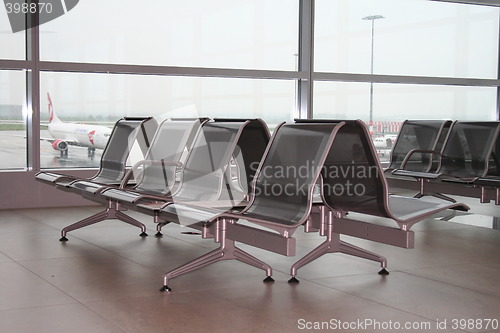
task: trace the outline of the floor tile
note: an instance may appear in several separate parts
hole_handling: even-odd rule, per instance
[[[13,261],[13,260],[4,254],[0,252],[0,263],[5,262]]]
[[[500,300],[498,296],[476,291],[429,279],[416,276],[401,272],[396,272],[384,277],[380,277],[368,275],[362,275],[316,280],[317,283],[372,301],[423,317],[432,320],[445,320],[449,322],[454,319],[500,318]]]
[[[45,231],[18,234],[4,234],[0,233],[0,251],[10,258],[20,261],[27,260],[33,260],[53,258],[83,256],[87,255],[92,252],[102,252],[103,250],[92,244],[78,239],[72,239],[71,244],[59,241],[59,232],[55,230]]]
[[[89,253],[86,257],[76,258],[62,258],[33,261],[25,261],[21,264],[69,295],[80,302],[94,300],[128,297],[133,295],[138,296],[157,294],[158,289],[161,284],[162,275],[158,272],[125,259],[112,255],[103,256]]]
[[[46,333],[64,333],[68,332],[75,333],[87,333],[91,332],[108,333],[124,333],[125,331],[119,328],[113,323],[104,318],[100,315],[92,311],[80,304],[69,304],[65,305],[39,307],[35,307],[27,309],[21,309],[4,311],[0,311],[0,332],[21,333],[27,332]]]
[[[226,291],[222,297],[242,306],[252,309],[263,309],[262,316],[270,318],[294,331],[303,331],[308,327],[313,327],[319,323],[328,327],[323,331],[375,331],[382,332],[388,330],[386,325],[391,325],[404,327],[407,323],[411,325],[426,325],[433,328],[436,324],[434,321],[385,305],[306,281],[302,281],[299,285],[290,285],[286,282],[276,283],[265,288],[255,289],[251,291],[242,289]],[[358,328],[349,330],[341,330],[346,324]]]
[[[406,249],[388,245],[373,242],[351,237],[342,236],[343,240],[352,244],[386,257],[388,262],[388,266],[389,270],[398,270],[439,267],[444,265],[461,264],[467,264],[477,262],[479,259],[484,262],[492,263],[493,265],[500,264],[498,260],[499,246],[488,242],[479,242],[471,240],[465,240],[458,242],[456,237],[451,237],[433,232],[419,232],[415,234],[415,245],[413,249]],[[370,262],[364,259],[355,259],[367,262]]]
[[[22,210],[0,210],[0,220],[1,226],[0,231],[0,235],[8,235],[13,238],[17,237],[24,234],[45,231],[50,231],[54,229],[49,226],[45,225],[23,215]]]
[[[286,332],[287,328],[261,316],[261,309],[251,310],[223,299],[218,293],[210,292],[199,292],[195,293],[183,293],[124,299],[117,301],[106,301],[85,303],[86,306],[97,312],[127,332],[227,332]]]
[[[427,269],[406,270],[405,272],[411,274],[422,277],[461,287],[478,291],[493,295],[498,295],[500,298],[500,280],[498,276],[499,271],[498,268],[483,265],[476,263],[472,263],[467,265],[454,265],[438,267]]]
[[[451,318],[500,318],[500,287],[498,280],[500,273],[500,231],[455,222],[453,218],[467,220],[478,218],[474,213],[458,214],[449,221],[443,221],[448,212],[414,225],[415,249],[405,249],[344,236],[343,240],[385,256],[388,260],[390,276],[382,277],[376,274],[380,267],[378,263],[342,254],[327,254],[298,270],[299,285],[288,284],[290,266],[325,240],[316,233],[296,232],[297,254],[293,257],[287,257],[239,243],[240,248],[271,265],[276,282],[267,284],[262,281],[266,274],[263,270],[232,260],[218,262],[170,280],[171,294],[158,291],[163,284],[163,274],[218,247],[212,239],[202,239],[196,230],[172,224],[163,227],[164,238],[154,238],[156,226],[149,217],[133,212],[126,212],[146,224],[149,236],[141,239],[139,228],[114,220],[107,221],[70,232],[67,242],[59,242],[60,231],[67,225],[103,209],[95,206],[89,207],[0,211],[0,332],[117,332],[286,332],[323,331],[354,332],[387,332],[387,329],[334,329],[327,325],[370,320],[374,323],[385,324],[391,322],[436,325],[436,320],[447,320],[448,326],[444,329],[419,330],[413,329],[403,332],[464,332],[450,327]],[[483,217],[497,214],[498,206],[479,208]],[[395,223],[389,220],[369,217],[369,222],[395,227]],[[306,330],[306,325],[326,325],[324,330]]]
[[[75,300],[53,285],[44,279],[15,262],[5,262],[0,264],[0,296],[0,310],[14,309],[52,305],[76,303]]]

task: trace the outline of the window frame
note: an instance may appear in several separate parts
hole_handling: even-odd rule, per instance
[[[0,196],[0,208],[44,207],[78,203],[83,204],[81,200],[65,199],[55,202],[43,198],[47,192],[56,195],[56,191],[51,192],[44,187],[36,190],[41,193],[36,201],[28,202],[25,198],[31,191],[29,186],[37,186],[33,175],[40,170],[40,73],[45,71],[54,72],[69,72],[150,75],[234,78],[296,80],[296,109],[293,116],[297,118],[308,119],[314,118],[313,109],[313,99],[314,81],[391,83],[410,84],[497,87],[496,119],[500,121],[500,51],[499,54],[497,79],[443,78],[439,77],[334,73],[330,72],[315,72],[314,67],[314,38],[315,0],[299,0],[298,68],[292,71],[278,70],[238,69],[164,66],[144,65],[128,65],[97,63],[78,63],[47,61],[40,61],[40,39],[38,26],[26,30],[26,60],[0,59],[0,70],[24,70],[26,74],[26,104],[28,112],[26,114],[27,154],[26,170],[0,170],[0,182],[6,186],[16,184],[11,189],[16,193],[5,193]],[[464,0],[429,0],[475,5],[500,6],[499,0],[468,1]],[[57,169],[61,171],[83,176],[87,176],[96,170]],[[36,14],[30,14],[26,19],[35,21],[39,19]]]

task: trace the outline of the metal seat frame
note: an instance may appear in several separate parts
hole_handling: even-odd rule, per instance
[[[101,157],[99,170],[95,176],[84,180],[92,182],[103,184],[119,184],[126,172],[126,164],[130,151],[130,147],[126,139],[137,140],[141,149],[145,153],[149,148],[150,142],[155,132],[158,125],[154,119],[150,117],[126,117],[117,121],[114,126],[111,134]],[[36,180],[54,186],[64,186],[68,185],[76,180],[83,180],[83,179],[74,176],[52,172],[44,171],[35,174]]]
[[[62,228],[60,241],[67,241],[67,233],[108,219],[116,219],[131,225],[141,228],[141,237],[147,236],[146,225],[122,212],[128,209],[116,201],[106,199],[101,196],[102,193],[113,188],[118,188],[122,190],[126,187],[128,181],[138,165],[147,165],[147,162],[156,160],[163,161],[162,166],[168,165],[173,167],[167,168],[170,172],[169,179],[175,179],[175,166],[180,165],[179,161],[183,150],[189,143],[189,139],[196,135],[202,123],[206,122],[206,119],[178,119],[174,120],[165,120],[158,128],[146,154],[146,159],[138,163],[123,177],[122,182],[119,187],[111,187],[107,184],[88,181],[77,180],[58,187],[65,190],[80,194],[90,200],[100,203],[104,203],[106,206],[105,210]],[[182,133],[175,142],[167,144],[163,141],[164,131],[169,132],[176,130],[181,125],[183,126],[179,129]],[[148,168],[144,167],[142,180],[134,187],[141,189],[144,185]]]
[[[437,213],[447,209],[458,209],[467,210],[468,206],[461,204],[441,204],[424,201],[420,199],[389,196],[387,183],[366,127],[361,121],[301,121],[296,124],[284,125],[276,129],[256,176],[252,201],[242,212],[223,212],[187,204],[170,204],[161,209],[160,216],[178,223],[182,223],[201,230],[203,237],[214,237],[215,242],[220,244],[218,248],[165,274],[161,291],[170,291],[168,284],[171,279],[222,260],[236,260],[264,270],[267,276],[264,282],[272,282],[272,270],[270,266],[236,247],[234,242],[240,242],[287,256],[295,254],[295,240],[292,236],[299,226],[304,224],[307,232],[317,230],[328,239],[292,266],[290,283],[297,283],[296,273],[299,268],[327,253],[340,252],[379,262],[382,267],[380,274],[389,274],[386,270],[387,260],[382,256],[347,243],[340,240],[340,235],[344,234],[411,249],[414,245],[413,232],[409,230],[412,225]],[[265,183],[285,185],[291,184],[267,175],[266,168],[276,167],[280,151],[286,151],[287,143],[306,142],[307,150],[302,150],[295,144],[296,155],[301,155],[303,160],[292,164],[298,167],[309,164],[305,161],[312,161],[319,167],[310,169],[310,173],[301,181],[300,186],[307,185],[307,192],[298,203],[293,195],[288,197],[257,194]],[[325,184],[333,185],[339,181],[324,171],[347,161],[351,167],[362,166],[373,166],[377,171],[368,181],[362,180],[371,189],[369,197],[360,197],[353,201],[348,197],[341,195],[333,195],[324,191],[322,195],[323,203],[313,208],[313,187],[320,179],[320,171]],[[366,214],[389,218],[397,222],[398,228],[375,225],[347,218],[347,213],[351,211]],[[291,140],[289,134],[295,130],[315,127],[323,141],[317,144],[315,158],[311,157],[310,142],[298,134],[295,140]],[[343,177],[340,181],[355,180]],[[247,223],[237,223],[244,219]]]
[[[430,191],[428,187],[439,188],[443,182],[459,184],[457,186],[472,186],[478,178],[487,176],[489,171],[489,166],[492,156],[494,156],[494,148],[499,139],[500,127],[500,122],[482,122],[458,121],[454,123],[449,132],[442,150],[438,151],[434,150],[429,150],[415,149],[409,152],[402,163],[400,169],[393,170],[392,174],[397,176],[410,177],[418,181],[419,185],[418,193],[414,196],[418,198],[426,195],[430,195],[456,203],[456,200],[446,195],[455,193],[446,193],[450,187],[445,184],[442,187],[443,191]],[[438,161],[438,166],[436,170],[432,171],[422,172],[406,170],[406,165],[415,153],[426,154],[437,157]]]

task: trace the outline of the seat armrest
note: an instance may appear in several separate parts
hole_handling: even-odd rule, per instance
[[[433,173],[421,172],[406,170],[400,169],[396,169],[391,172],[393,175],[400,176],[411,177],[419,179],[425,178],[423,179],[437,179],[443,175],[438,173]]]
[[[442,154],[440,151],[434,150],[414,149],[412,149],[407,153],[405,157],[401,163],[400,169],[405,169],[406,165],[411,157],[412,156],[416,153],[430,154],[431,156],[431,164],[429,165],[432,165],[432,156],[434,155],[438,155],[441,159]]]
[[[139,167],[144,166],[158,164],[169,166],[174,166],[180,168],[184,165],[180,162],[169,162],[161,161],[145,160],[141,160],[132,166],[127,172],[123,178],[119,188],[122,189],[126,188],[130,180],[134,175],[137,171]]]
[[[49,183],[55,183],[64,179],[65,180],[75,180],[76,178],[77,177],[67,175],[54,173],[48,172],[40,172],[35,175],[35,177],[37,180]]]
[[[479,177],[474,183],[474,184],[483,186],[494,187],[500,187],[500,177]]]

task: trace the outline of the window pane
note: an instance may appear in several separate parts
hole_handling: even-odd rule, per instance
[[[82,1],[66,15],[41,26],[41,59],[48,60],[79,62],[135,64],[230,68],[273,69],[294,70],[294,63],[298,45],[298,0],[233,0],[141,1],[123,0],[118,2],[94,0]]]
[[[398,75],[477,78],[496,78],[498,63],[499,7],[457,4],[433,1],[410,0],[316,0],[315,53],[315,71],[354,73],[368,73]],[[371,61],[371,49],[373,41],[373,68]]]
[[[45,73],[41,74],[41,121],[45,124],[48,120],[48,104],[47,93],[51,95],[52,104],[57,116],[63,121],[111,126],[120,118],[126,116],[154,116],[160,119],[174,117],[201,117],[262,118],[271,126],[284,120],[291,120],[294,104],[294,81],[288,80],[233,79],[153,76],[149,75],[118,75],[67,73]],[[70,146],[68,155],[64,156],[58,151],[53,149],[52,144],[47,140],[41,143],[41,166],[45,168],[68,167],[97,167],[103,150],[96,150],[94,158],[89,158],[87,148]],[[53,140],[45,128],[41,128],[41,137]]]
[[[314,118],[349,119],[360,119],[366,121],[369,119],[369,105],[370,99],[369,95],[370,89],[370,83],[331,82],[314,82]]]
[[[407,119],[440,119],[463,120],[496,120],[496,101],[497,89],[490,87],[475,87],[393,84],[384,84],[376,83],[373,90],[373,124],[371,128],[374,140],[381,137],[394,139],[403,121]],[[324,82],[316,82],[314,88],[314,118],[347,119],[360,119],[369,124],[370,96],[370,83]],[[387,150],[377,149],[382,162],[389,160],[390,146]]]
[[[471,87],[400,84],[387,84],[375,83],[374,87],[373,100],[373,121],[401,121],[408,119],[496,120],[496,87]],[[368,122],[370,105],[370,83],[326,82],[316,82],[314,87],[315,109],[314,118],[336,118],[361,119]]]
[[[14,71],[0,70],[0,170],[26,168],[27,163],[26,128],[26,118],[23,114],[23,104],[26,99],[25,96],[25,72],[21,71]]]
[[[1,9],[0,12],[0,59],[5,59],[24,60],[26,52],[25,51],[25,31],[21,31],[13,34],[10,23],[6,10]],[[3,4],[0,6],[4,7]]]
[[[374,120],[392,120],[402,121],[406,119],[442,119],[465,120],[496,120],[496,98],[497,92],[496,88],[490,87],[476,87],[421,85],[389,84],[374,84]]]

